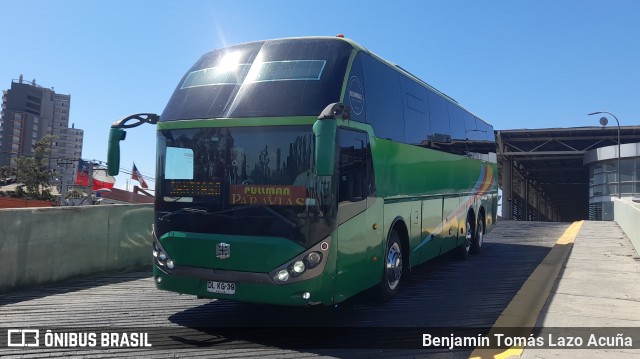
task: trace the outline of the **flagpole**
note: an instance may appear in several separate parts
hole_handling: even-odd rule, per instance
[[[90,161],[87,163],[89,164],[88,171],[88,182],[87,187],[88,185],[88,191],[90,197],[92,190],[93,192],[93,163],[94,162]]]

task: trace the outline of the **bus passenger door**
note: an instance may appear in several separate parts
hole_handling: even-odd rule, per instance
[[[381,231],[374,229],[374,224],[381,224],[383,202],[372,197],[374,193],[373,182],[373,170],[367,133],[339,128],[338,133],[338,211],[337,215],[338,225],[338,254],[336,266],[337,273],[334,291],[337,300],[350,296],[377,283],[382,273],[376,270],[376,264],[370,257],[374,245],[381,245]]]
[[[440,253],[440,247],[442,243],[443,231],[442,225],[443,221],[442,211],[443,205],[443,200],[441,197],[422,201],[422,223],[421,240],[419,245],[420,261],[421,263],[438,256]]]

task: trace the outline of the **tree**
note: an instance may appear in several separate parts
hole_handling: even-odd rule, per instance
[[[51,135],[47,135],[40,139],[33,147],[34,151],[33,157],[18,157],[15,161],[16,176],[18,183],[22,183],[25,188],[25,197],[33,199],[52,200],[53,198],[50,192],[50,181],[53,177],[53,173],[49,168],[49,163],[51,151],[51,143],[55,136]]]
[[[2,166],[4,167],[0,167],[0,182],[2,182],[9,178],[15,177],[16,175],[16,173],[15,168],[7,166]]]

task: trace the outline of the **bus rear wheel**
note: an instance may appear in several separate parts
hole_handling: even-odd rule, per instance
[[[403,259],[402,246],[400,241],[400,237],[397,231],[392,230],[389,236],[385,253],[383,275],[378,286],[378,290],[380,299],[385,302],[390,300],[398,290],[399,284],[402,276],[403,266]]]
[[[470,255],[472,251],[473,234],[472,219],[473,219],[471,213],[469,213],[466,220],[465,227],[465,236],[464,240],[462,244],[458,249],[459,259],[467,259]]]
[[[477,221],[475,233],[473,239],[471,243],[470,254],[478,254],[483,244],[484,238],[484,226],[483,217],[479,216]]]

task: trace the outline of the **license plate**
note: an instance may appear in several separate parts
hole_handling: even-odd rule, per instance
[[[207,291],[209,292],[223,294],[235,294],[236,287],[235,283],[222,282],[212,281],[208,281],[207,284]]]

